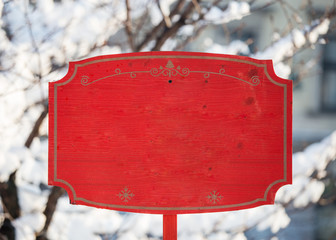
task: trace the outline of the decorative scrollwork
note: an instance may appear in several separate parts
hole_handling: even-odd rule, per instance
[[[259,76],[252,76],[251,79],[253,85],[258,85],[260,82]]]
[[[205,72],[204,74],[204,78],[209,78],[210,76],[210,72]]]
[[[162,72],[158,75],[162,74],[164,76],[169,76],[170,78],[171,74],[171,70],[169,70],[163,69],[165,70],[161,71]]]
[[[88,85],[89,79],[89,77],[84,75],[81,77],[81,84],[84,85]]]
[[[150,74],[153,76],[157,76],[159,72],[160,71],[156,68],[152,68],[150,71]]]
[[[257,86],[260,82],[259,76],[257,75],[252,76],[250,79],[244,79],[234,76],[230,75],[226,73],[224,68],[220,68],[218,72],[214,72],[196,71],[189,71],[192,73],[203,73],[203,77],[206,79],[210,77],[211,74],[216,75],[218,75],[233,78],[238,80],[249,84],[255,86]]]
[[[188,68],[183,68],[182,71],[180,66],[179,65],[176,69],[175,67],[171,60],[169,60],[166,65],[165,67],[160,66],[160,68],[153,68],[150,70],[150,74],[155,77],[162,75],[165,76],[173,77],[179,75],[185,77],[189,75],[190,71]]]
[[[150,71],[150,74],[155,77],[157,77],[161,75],[166,76],[172,77],[179,75],[185,77],[189,75],[190,71],[188,68],[184,68],[180,71],[177,69],[169,69],[159,68],[161,69],[156,68],[152,68]]]
[[[130,76],[131,78],[135,78],[136,77],[136,73],[132,72],[131,71]]]
[[[171,69],[169,73],[168,71],[169,77],[172,76],[176,76],[180,73],[175,69],[172,69],[172,71]]]
[[[225,71],[225,69],[223,68],[221,68],[218,73],[214,72],[205,72],[201,71],[204,73],[203,77],[205,78],[209,78],[211,74],[222,75],[224,75]],[[194,72],[199,72],[197,71],[196,71]]]
[[[211,75],[218,75],[235,79],[244,82],[253,86],[257,86],[260,82],[259,76],[254,74],[258,74],[256,69],[254,73],[253,71],[252,77],[245,79],[235,76],[227,74],[225,68],[221,68],[217,71],[219,72],[197,71],[199,70],[191,71],[190,72],[189,68],[182,68],[179,66],[175,67],[171,60],[168,61],[165,67],[161,66],[158,68],[154,67],[148,71],[142,71],[122,72],[120,68],[114,69],[114,74],[96,79],[92,81],[88,76],[83,75],[81,78],[81,84],[85,86],[104,79],[120,75],[128,74],[132,78],[136,78],[138,73],[148,73],[154,77],[162,76],[167,77],[177,77],[175,76],[187,77],[191,73],[201,73],[205,79],[209,79]]]
[[[181,76],[188,76],[190,72],[188,68],[183,68],[181,71],[183,75]]]

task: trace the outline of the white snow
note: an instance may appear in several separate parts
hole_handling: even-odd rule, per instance
[[[212,44],[206,43],[206,45],[211,45],[209,46],[211,47],[207,48],[207,52],[211,53],[230,54],[236,54],[241,53],[246,55],[250,53],[248,46],[245,42],[238,40],[234,40],[228,45],[222,45],[215,43],[210,43]],[[207,41],[211,41],[210,37],[204,40]]]
[[[224,232],[220,232],[216,234],[214,233],[212,234],[207,237],[208,240],[227,240],[231,239],[231,236],[228,234]]]
[[[220,7],[214,6],[213,6],[205,16],[204,19],[215,24],[221,24],[236,20],[242,19],[243,17],[248,15],[250,12],[250,6],[247,2],[229,1],[228,6],[224,11],[219,8]]]
[[[330,21],[329,19],[326,19],[321,22],[319,21],[317,21],[311,25],[315,26],[313,25],[317,26],[313,28],[313,30],[308,33],[308,38],[311,44],[312,43],[316,43],[318,39],[319,36],[327,33],[328,29],[329,29]]]
[[[285,209],[281,207],[277,206],[272,214],[268,215],[265,215],[266,219],[260,224],[258,225],[258,229],[263,230],[267,228],[270,228],[273,234],[277,232],[281,229],[287,227],[290,222],[290,219],[285,211]]]
[[[291,69],[290,66],[287,65],[282,62],[277,63],[274,67],[274,70],[277,76],[287,79],[288,79],[291,73]]]
[[[2,147],[0,145],[0,170],[1,168],[0,175],[0,180],[1,182],[8,181],[6,180],[10,177],[8,176],[17,169],[18,169],[20,165],[20,161],[16,154],[14,152],[6,150]]]
[[[151,22],[153,25],[157,25],[158,24],[162,21],[163,17],[161,12],[160,11],[160,10],[157,5],[153,6],[152,6],[149,11],[150,11],[150,16]],[[167,16],[170,14],[166,15]]]
[[[278,64],[286,57],[291,56],[295,53],[296,49],[303,47],[307,41],[305,35],[307,35],[309,40],[310,44],[316,44],[320,36],[326,33],[329,28],[330,23],[331,22],[327,19],[321,22],[318,21],[312,24],[313,25],[306,26],[302,29],[294,29],[288,35],[281,38],[270,46],[264,50],[252,55],[251,57],[259,59],[272,59],[274,64]]]
[[[181,27],[178,31],[178,35],[187,36],[192,36],[194,32],[194,28],[195,29],[193,25],[185,25]]]
[[[247,240],[246,236],[242,233],[239,233],[235,235],[232,239],[233,240]]]
[[[36,213],[27,214],[17,219],[13,222],[14,227],[16,228],[16,239],[29,240],[35,240],[35,234],[40,231],[41,231],[44,225],[45,220],[45,216],[42,213],[38,212],[34,212]]]
[[[299,29],[294,29],[292,32],[292,36],[294,44],[296,48],[301,48],[306,43],[306,39],[303,32],[298,30]]]

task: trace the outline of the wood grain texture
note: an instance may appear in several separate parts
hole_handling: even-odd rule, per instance
[[[163,215],[163,240],[176,240],[177,238],[177,215]]]
[[[59,81],[49,84],[49,184],[66,188],[72,203],[125,211],[167,214],[226,211],[248,208],[273,203],[276,192],[280,187],[292,182],[292,81],[276,77],[271,60],[257,60],[246,57],[214,54],[175,52],[149,52],[102,56],[71,63],[67,75]]]

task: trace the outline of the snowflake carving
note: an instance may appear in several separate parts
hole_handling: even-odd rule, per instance
[[[125,187],[118,195],[118,196],[123,202],[127,202],[132,199],[133,196],[134,198],[134,194],[127,188],[129,187]]]
[[[220,193],[216,191],[214,191],[210,193],[207,197],[207,198],[211,203],[215,204],[219,202],[223,197],[224,196],[220,195]]]

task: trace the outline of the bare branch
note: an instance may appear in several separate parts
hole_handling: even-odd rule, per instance
[[[43,121],[47,115],[48,113],[48,105],[45,105],[44,109],[41,113],[39,117],[36,121],[33,128],[32,129],[25,143],[25,145],[28,149],[30,147],[34,139],[37,135],[38,137],[39,129]]]
[[[187,45],[199,37],[202,32],[206,29],[206,25],[203,25],[201,26],[195,31],[193,35],[189,36],[184,40],[186,41],[184,41],[177,46],[176,46],[174,50],[176,51],[180,51],[184,49]]]
[[[46,234],[50,224],[53,216],[56,209],[56,206],[59,198],[64,195],[66,191],[62,188],[54,186],[51,191],[49,196],[48,199],[45,210],[43,212],[46,217],[45,225],[44,226],[41,232],[37,235],[36,240],[46,240]]]
[[[42,65],[40,51],[32,29],[32,24],[29,17],[28,12],[28,6],[27,4],[23,4],[25,5],[25,10],[24,15],[26,22],[26,23],[33,48],[37,55],[38,59],[38,72],[39,73],[35,74],[38,79],[38,81],[40,89],[41,99],[45,99],[44,94],[42,87]]]
[[[287,10],[285,6],[285,4],[283,0],[280,0],[279,2],[282,10],[287,21],[288,25],[287,24],[287,29],[285,29],[285,33],[288,33],[292,28],[293,30],[294,26],[289,15]]]
[[[21,208],[19,204],[17,188],[15,181],[16,177],[16,171],[9,176],[9,178],[7,182],[1,182],[0,185],[0,195],[3,203],[3,207],[5,211],[5,213],[7,213],[11,219],[15,219],[21,216]]]
[[[278,0],[273,0],[271,1],[270,1],[262,5],[255,8],[251,8],[250,12],[254,12],[264,10],[264,9],[269,7],[274,4],[278,3]],[[253,1],[250,3],[250,5],[255,2]]]
[[[144,31],[146,24],[145,24],[148,19],[149,15],[149,10],[150,6],[148,5],[147,5],[143,15],[139,18],[137,22],[134,23],[135,27],[134,28],[138,31],[136,32],[140,32]]]
[[[165,27],[165,23],[163,19],[159,24],[149,31],[142,42],[138,45],[136,49],[137,51],[141,51],[151,40],[155,38],[157,33]],[[186,0],[179,0],[179,1],[171,13],[170,13],[169,17],[171,20],[171,18],[179,13],[183,7]]]
[[[192,11],[194,9],[194,5],[191,1],[187,6],[185,10],[178,21],[170,28],[165,28],[162,35],[159,37],[158,37],[155,45],[152,49],[152,51],[156,51],[160,50],[163,45],[166,41],[168,39],[172,36],[176,34],[178,30],[181,26],[185,25],[185,22],[189,15]]]
[[[181,50],[184,48],[191,42],[198,38],[203,31],[204,30],[206,29],[207,25],[203,24],[199,24],[202,19],[204,19],[205,14],[209,12],[209,11],[213,6],[217,6],[220,1],[220,0],[215,1],[212,5],[212,6],[206,9],[207,10],[202,13],[202,9],[200,7],[199,3],[194,0],[193,3],[194,4],[196,8],[200,8],[198,11],[199,15],[198,19],[193,21],[193,23],[192,23],[196,29],[197,24],[198,25],[199,25],[192,35],[188,36],[184,41],[177,46],[176,46],[174,50]]]
[[[126,16],[125,27],[128,38],[129,44],[133,52],[134,51],[136,50],[134,43],[134,39],[132,29],[131,11],[129,3],[129,0],[125,0],[126,8]]]
[[[173,25],[172,24],[171,20],[168,15],[166,15],[162,9],[161,5],[159,0],[156,1],[159,9],[162,15],[164,20],[167,27],[169,28]]]
[[[192,4],[193,3],[196,10],[199,14],[200,16],[201,14],[201,8],[198,2],[196,1],[198,0],[192,0]]]

